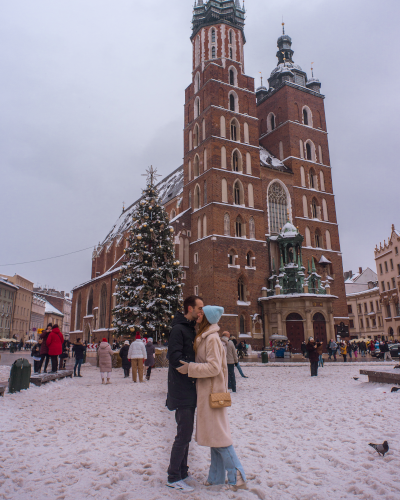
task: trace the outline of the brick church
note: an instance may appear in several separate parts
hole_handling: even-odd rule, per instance
[[[225,307],[220,326],[260,349],[273,334],[287,335],[298,351],[301,341],[312,335],[325,342],[337,335],[348,336],[348,318],[324,107],[320,81],[310,77],[294,62],[291,38],[283,32],[277,42],[277,66],[272,70],[268,84],[255,89],[253,77],[246,75],[244,60],[244,29],[245,11],[238,0],[207,1],[198,0],[194,8],[192,42],[192,81],[185,91],[184,136],[184,163],[158,184],[161,197],[175,231],[175,249],[184,273],[184,296],[199,293],[207,304],[216,304]],[[104,336],[113,337],[112,309],[115,305],[114,290],[131,221],[131,213],[138,200],[125,210],[104,240],[93,252],[91,280],[74,288],[71,338],[81,337],[94,343]]]

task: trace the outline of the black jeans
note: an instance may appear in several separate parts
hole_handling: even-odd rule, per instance
[[[174,441],[171,452],[170,463],[168,469],[168,482],[175,482],[184,479],[188,476],[188,468],[187,463],[189,447],[193,432],[195,409],[194,407],[189,407],[185,408],[178,408],[175,413],[175,418],[177,425],[177,434]]]
[[[41,361],[34,360],[34,373],[39,373],[40,369]]]
[[[40,364],[39,371],[41,370],[44,360],[46,360],[43,372],[45,373],[47,371],[47,367],[50,359],[50,356],[47,354],[43,354],[42,356],[41,354],[41,359]]]
[[[129,377],[130,371],[130,366],[126,367],[124,369],[124,375],[125,377]]]
[[[150,365],[147,369],[146,378],[149,380],[150,379],[152,367]]]
[[[311,376],[317,376],[318,374],[318,360],[316,361],[311,361],[310,364],[311,372]]]
[[[231,388],[233,392],[236,392],[236,382],[234,370],[235,366],[234,364],[229,364],[227,365],[228,369],[228,387],[230,390]]]
[[[56,355],[52,355],[51,357],[50,355],[52,367],[52,372],[57,372],[58,360],[58,356]]]

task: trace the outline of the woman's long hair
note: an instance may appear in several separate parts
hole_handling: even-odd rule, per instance
[[[194,345],[193,345],[195,353],[197,352],[197,348],[199,343],[197,341],[201,336],[203,332],[207,330],[211,325],[207,319],[205,315],[203,315],[203,318],[199,326],[198,332],[194,340]]]

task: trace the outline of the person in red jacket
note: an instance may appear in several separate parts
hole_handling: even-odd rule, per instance
[[[57,373],[58,360],[58,356],[62,353],[62,347],[64,340],[64,338],[57,324],[52,326],[52,330],[47,339],[46,342],[48,348],[48,352],[50,356],[52,365],[52,373]]]

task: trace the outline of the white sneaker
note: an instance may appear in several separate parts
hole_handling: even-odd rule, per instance
[[[167,482],[166,485],[167,487],[181,491],[186,493],[193,492],[194,490],[194,488],[186,484],[183,480],[178,480],[180,481],[172,482],[173,483]]]

